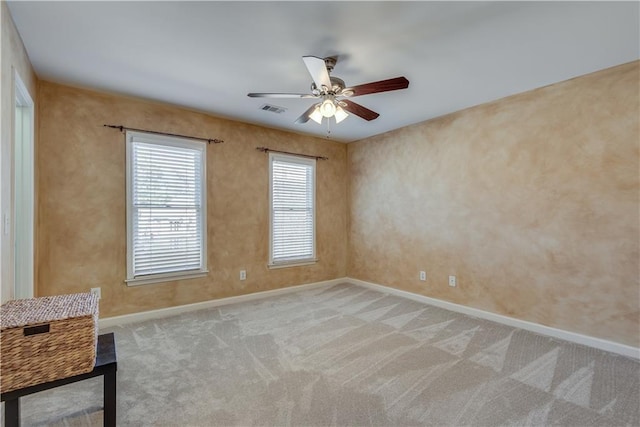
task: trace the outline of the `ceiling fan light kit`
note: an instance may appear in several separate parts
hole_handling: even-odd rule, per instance
[[[302,114],[295,122],[302,124],[310,120],[322,125],[322,119],[334,117],[335,121],[339,123],[348,117],[350,113],[369,121],[376,119],[379,114],[345,98],[396,90],[405,89],[409,86],[409,81],[404,77],[399,77],[346,88],[343,79],[329,76],[337,61],[336,57],[321,58],[313,56],[304,56],[303,60],[313,80],[311,87],[311,94],[281,93],[249,93],[248,97],[297,98],[319,98],[323,100],[313,105]]]
[[[322,123],[323,116],[321,112],[320,111],[320,106],[316,105],[311,114],[308,115],[308,117],[317,123],[320,124]],[[300,118],[299,121],[300,123]]]
[[[335,116],[336,123],[339,123],[349,116],[348,115],[348,113],[340,106],[338,106],[335,113],[334,118]]]
[[[325,99],[320,105],[320,109],[322,116],[328,118],[333,117],[337,109],[335,102],[335,97],[332,95],[325,95]]]

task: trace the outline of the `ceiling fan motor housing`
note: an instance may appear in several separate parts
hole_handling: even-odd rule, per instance
[[[312,93],[318,96],[320,95],[329,94],[336,95],[340,95],[342,91],[345,87],[344,81],[340,78],[331,76],[330,79],[332,87],[325,91],[321,89],[317,88],[316,83],[312,81],[311,88]]]

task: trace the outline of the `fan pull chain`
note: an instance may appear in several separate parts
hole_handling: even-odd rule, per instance
[[[329,118],[331,117],[327,118],[327,133],[326,138],[329,139],[330,137],[331,130],[330,129],[330,124],[331,118]]]

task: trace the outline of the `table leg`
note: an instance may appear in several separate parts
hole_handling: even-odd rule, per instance
[[[14,399],[5,401],[5,424],[4,422],[5,427],[20,427],[20,407],[19,398]]]
[[[104,374],[104,413],[103,415],[104,427],[116,427],[116,370],[115,367]]]

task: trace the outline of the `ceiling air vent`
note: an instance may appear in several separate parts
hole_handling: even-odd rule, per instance
[[[285,112],[286,110],[286,108],[276,106],[268,104],[265,104],[260,107],[261,111],[262,110],[271,112],[279,114]]]

